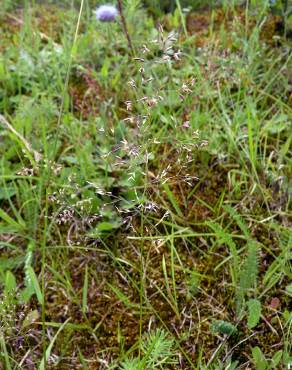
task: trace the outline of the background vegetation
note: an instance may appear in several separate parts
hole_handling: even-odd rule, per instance
[[[292,114],[291,35],[291,4],[287,1],[210,2],[198,1],[164,2],[129,0],[123,1],[123,11],[134,50],[133,56],[119,19],[113,23],[100,23],[93,14],[98,3],[90,1],[4,1],[0,10],[0,321],[0,368],[9,369],[287,369],[291,367],[292,288],[291,179],[291,118]]]

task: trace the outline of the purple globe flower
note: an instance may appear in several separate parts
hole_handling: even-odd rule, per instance
[[[118,12],[115,6],[111,5],[102,5],[95,10],[96,19],[102,22],[110,22],[115,21],[116,17],[118,16]]]

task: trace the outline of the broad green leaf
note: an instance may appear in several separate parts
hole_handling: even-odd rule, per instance
[[[42,305],[43,303],[43,297],[38,280],[36,275],[32,267],[30,266],[27,267],[27,272],[31,281],[31,283],[34,289],[34,291],[37,297],[39,304]]]
[[[114,220],[110,222],[104,221],[105,222],[100,222],[94,229],[90,231],[88,235],[91,237],[99,237],[103,235],[104,234],[109,233],[114,230],[120,227],[121,225],[122,224],[118,221],[120,220]]]
[[[2,188],[4,189],[0,189],[0,200],[5,199],[9,199],[11,197],[16,194],[16,189],[14,188]]]
[[[286,290],[286,293],[290,296],[292,296],[292,283],[287,286],[286,287],[285,292]]]
[[[26,287],[20,292],[20,296],[19,301],[24,303],[28,303],[33,294],[35,294],[35,291],[33,286],[31,285]]]
[[[274,369],[277,369],[280,362],[282,358],[283,352],[284,351],[280,350],[275,353],[275,354],[272,358],[272,365]]]
[[[267,360],[266,360],[264,355],[259,347],[256,347],[252,348],[252,355],[254,360],[254,364],[255,364],[257,370],[266,370],[268,366],[268,364]]]
[[[8,271],[7,270],[5,277],[5,292],[8,293],[15,291],[16,287],[16,281],[15,277],[12,272]]]
[[[231,323],[221,320],[214,320],[212,323],[211,327],[211,331],[215,333],[225,334],[228,335],[232,335],[236,333],[237,332],[237,328]]]
[[[40,315],[39,314],[38,310],[32,310],[34,311],[30,311],[25,318],[22,325],[22,328],[24,328],[31,325],[33,323],[38,320]]]
[[[251,299],[247,302],[248,310],[248,320],[247,325],[249,329],[252,329],[253,328],[259,323],[261,314],[261,302],[256,299]]]

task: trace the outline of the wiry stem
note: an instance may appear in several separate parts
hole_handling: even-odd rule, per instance
[[[122,23],[124,33],[127,39],[128,44],[129,48],[130,49],[132,54],[134,55],[134,49],[132,43],[127,26],[125,18],[123,14],[122,5],[122,0],[118,0],[118,9],[119,13]]]

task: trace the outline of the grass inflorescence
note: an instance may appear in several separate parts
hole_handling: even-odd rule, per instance
[[[227,4],[191,11],[178,1],[173,2],[174,12],[154,19],[139,0],[119,1],[117,8],[109,6],[110,14],[96,14],[96,5],[81,0],[78,9],[67,3],[60,6],[27,1],[16,6],[6,0],[0,12],[0,295],[0,368],[8,369],[287,369],[292,366],[291,257],[292,238],[291,233],[291,120],[292,116],[291,43],[289,36],[289,9],[266,1]]]

